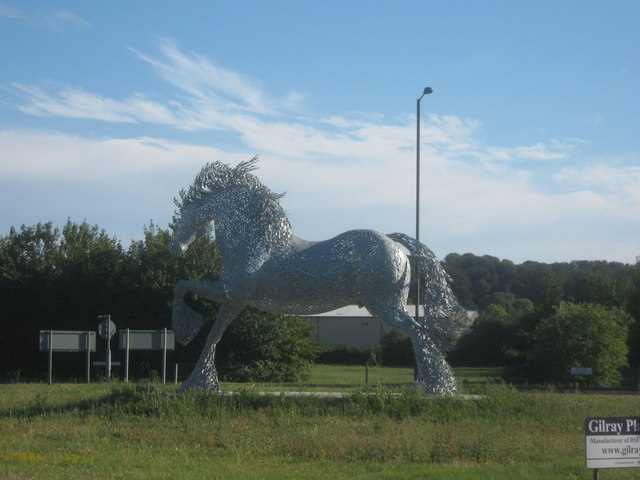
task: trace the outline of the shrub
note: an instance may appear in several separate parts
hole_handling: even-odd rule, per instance
[[[342,344],[334,347],[322,347],[316,361],[319,363],[328,364],[353,365],[363,365],[367,363],[376,363],[379,355],[379,349],[373,348],[360,349],[353,347],[349,347]]]
[[[243,314],[233,321],[226,331],[216,349],[216,364],[220,379],[224,381],[246,382],[250,381],[267,382],[283,382],[302,381],[307,377],[317,354],[317,347],[310,337],[310,325],[296,317],[266,313],[253,309],[247,309]]]
[[[531,379],[547,383],[572,383],[581,380],[569,374],[571,367],[593,367],[593,375],[592,380],[598,384],[615,385],[619,384],[621,379],[620,368],[627,366],[627,332],[633,318],[618,308],[609,308],[596,304],[577,304],[562,302],[553,315],[542,320],[533,333],[533,341],[528,364]]]
[[[415,366],[415,357],[412,343],[409,337],[401,331],[393,330],[383,336],[381,343],[381,358],[384,365],[391,366]]]

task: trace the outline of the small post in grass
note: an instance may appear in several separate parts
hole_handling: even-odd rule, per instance
[[[52,370],[53,350],[53,330],[49,330],[49,385],[52,386]]]

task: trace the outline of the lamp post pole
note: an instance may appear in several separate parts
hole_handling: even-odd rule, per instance
[[[416,241],[420,243],[420,104],[421,100],[424,96],[433,92],[432,87],[425,87],[421,96],[417,100],[416,146]],[[419,263],[416,258],[416,272],[415,315],[415,319],[417,323],[419,323],[420,313],[419,315],[420,297],[420,270]]]

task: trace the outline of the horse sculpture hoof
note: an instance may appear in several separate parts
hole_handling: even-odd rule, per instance
[[[193,372],[189,378],[183,382],[179,389],[180,393],[191,390],[218,393],[220,392],[220,386],[218,381],[217,374],[207,374],[203,372]]]

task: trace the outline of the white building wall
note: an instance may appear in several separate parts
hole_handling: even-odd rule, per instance
[[[379,346],[384,335],[394,329],[379,320],[372,317],[366,309],[351,305],[328,312],[315,315],[304,316],[314,328],[313,337],[320,346],[333,347],[340,345],[361,349]],[[410,315],[414,316],[415,308],[412,304],[407,307]],[[473,319],[477,316],[477,312],[468,311],[468,315]],[[421,307],[418,314],[424,314]]]
[[[319,346],[334,347],[340,345],[361,349],[380,346],[381,338],[392,329],[383,322],[372,317],[366,309],[353,305],[337,309],[333,311],[315,315],[304,316],[314,328],[314,337]]]

